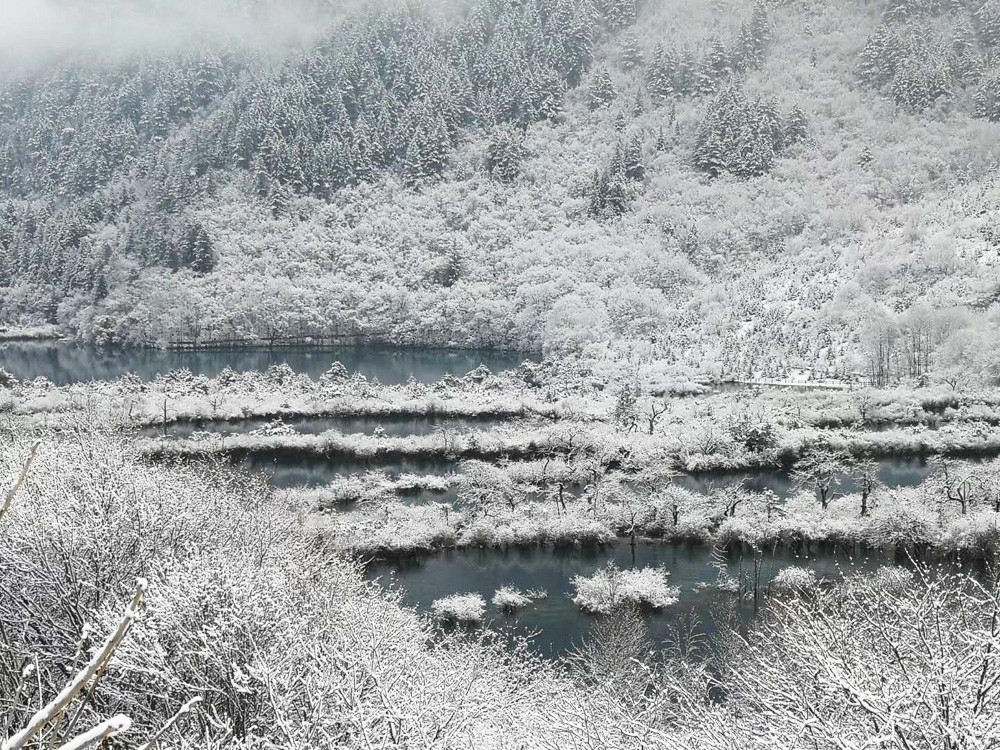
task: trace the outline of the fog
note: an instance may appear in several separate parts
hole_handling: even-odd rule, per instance
[[[368,3],[357,0],[251,0],[0,0],[0,65],[21,67],[38,65],[69,56],[113,56],[145,51],[161,52],[208,44],[272,47],[301,42],[319,33],[342,15]]]

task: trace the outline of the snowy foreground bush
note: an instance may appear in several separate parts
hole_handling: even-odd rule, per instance
[[[471,593],[467,594],[456,594],[438,599],[433,602],[431,609],[435,617],[443,621],[470,623],[477,623],[481,622],[485,613],[486,605],[484,598],[480,594]]]
[[[608,613],[623,604],[632,604],[652,609],[660,609],[678,603],[679,589],[668,584],[669,573],[662,567],[633,570],[621,570],[611,564],[588,577],[578,575],[571,580],[577,592],[573,599],[580,608],[593,613]]]
[[[85,747],[68,741],[90,728],[117,731],[112,747],[136,750],[168,726],[157,747],[260,748],[566,748],[685,750],[882,748],[886,750],[996,747],[1000,674],[1000,584],[964,576],[890,568],[818,589],[810,596],[769,599],[745,631],[726,631],[724,645],[690,661],[643,646],[642,618],[598,617],[606,626],[589,653],[595,668],[547,663],[462,629],[447,634],[360,575],[358,568],[337,555],[261,482],[223,472],[143,465],[120,436],[82,431],[69,438],[47,435],[26,480],[0,517],[0,746],[36,728],[29,748]],[[624,600],[667,604],[677,600],[663,570],[605,571],[578,581],[578,595],[597,605]],[[127,620],[130,626],[95,683],[69,697],[61,722],[32,723],[93,660]],[[29,449],[29,440],[0,421],[0,488],[17,478]]]

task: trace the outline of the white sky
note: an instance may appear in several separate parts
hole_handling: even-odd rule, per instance
[[[0,63],[29,65],[66,54],[109,54],[151,50],[167,50],[210,39],[222,42],[235,39],[253,45],[272,46],[315,34],[323,24],[317,23],[315,14],[306,10],[304,0],[280,0],[276,5],[281,9],[269,13],[265,19],[251,19],[249,14],[233,10],[233,0],[0,0]]]

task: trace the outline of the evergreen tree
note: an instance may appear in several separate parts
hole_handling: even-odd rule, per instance
[[[674,84],[677,65],[676,57],[673,52],[666,49],[662,45],[657,45],[647,71],[646,77],[648,90],[653,97],[663,100],[677,94]]]
[[[188,231],[185,244],[186,254],[185,265],[197,274],[202,275],[209,273],[215,268],[215,262],[213,248],[211,240],[204,228],[199,224],[193,224]]]
[[[622,46],[622,65],[627,70],[634,70],[642,67],[645,59],[645,55],[643,50],[634,34],[628,33],[623,37]]]
[[[707,60],[707,65],[716,80],[723,80],[732,73],[732,66],[730,55],[722,41],[717,37],[712,40],[710,45]]]
[[[413,185],[417,184],[430,176],[426,169],[426,163],[422,152],[420,143],[417,138],[413,138],[407,146],[405,154],[401,164],[401,171],[405,184],[409,185]]]
[[[776,153],[776,142],[780,142],[773,104],[759,99],[749,99],[740,88],[731,85],[722,91],[710,105],[698,133],[693,163],[700,169],[715,177],[727,172],[745,179],[767,173],[773,165]]]
[[[808,133],[808,121],[804,113],[798,105],[794,105],[790,111],[783,125],[783,139],[785,146],[793,145],[805,139]]]
[[[504,183],[511,183],[519,176],[521,169],[521,164],[526,155],[526,150],[523,145],[523,136],[517,130],[508,127],[497,129],[492,135],[487,149],[486,162],[487,171],[494,180]]]
[[[642,151],[642,138],[637,134],[633,134],[623,142],[619,143],[618,147],[621,172],[628,181],[643,181],[645,174]]]
[[[609,73],[606,68],[603,67],[594,72],[588,85],[587,96],[588,105],[591,110],[596,110],[608,106],[614,99],[617,94]]]
[[[914,18],[926,12],[929,8],[929,4],[928,0],[886,0],[882,15],[886,21],[903,22]]]
[[[667,150],[669,146],[669,141],[662,126],[658,130],[657,138],[655,144],[656,150],[661,152]]]
[[[879,87],[891,81],[896,74],[898,68],[906,53],[906,46],[896,29],[881,23],[869,37],[861,53],[857,70],[859,78],[865,83],[873,87]]]
[[[643,114],[645,110],[645,101],[641,88],[637,88],[632,104],[630,113],[633,118],[637,118]]]
[[[1000,46],[1000,0],[987,0],[975,13],[978,35],[983,46],[990,50],[997,50]]]
[[[974,111],[976,116],[996,122],[1000,122],[1000,73],[995,72],[982,81],[974,96]]]

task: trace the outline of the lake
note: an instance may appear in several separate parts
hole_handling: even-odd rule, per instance
[[[697,617],[701,631],[712,631],[715,617],[736,616],[745,619],[753,614],[754,603],[703,586],[716,582],[718,572],[711,565],[711,549],[701,546],[666,544],[636,546],[620,544],[601,549],[444,550],[429,556],[399,561],[370,563],[365,574],[382,585],[402,589],[404,604],[429,612],[433,600],[456,593],[479,593],[487,601],[487,626],[521,636],[534,633],[533,646],[540,654],[551,657],[565,654],[585,638],[595,618],[580,611],[571,598],[574,592],[571,580],[576,575],[589,575],[610,561],[622,568],[666,566],[672,585],[681,588],[678,604],[648,617],[649,634],[655,643],[662,643],[682,620]],[[766,585],[780,569],[792,565],[810,567],[822,578],[836,578],[849,571],[872,569],[895,562],[895,554],[871,553],[859,557],[843,552],[827,552],[803,557],[786,548],[766,552],[761,559],[760,581]],[[543,589],[549,596],[510,616],[500,612],[489,604],[495,590],[507,584],[522,590]],[[753,578],[754,558],[734,550],[725,555],[730,576]]]
[[[461,376],[484,363],[493,373],[515,368],[532,355],[515,352],[501,352],[489,350],[452,350],[417,348],[367,347],[252,349],[181,351],[152,349],[98,348],[57,341],[0,343],[0,366],[20,379],[31,379],[42,376],[59,385],[114,379],[131,372],[146,380],[184,367],[196,374],[214,377],[227,367],[239,372],[255,370],[262,371],[272,365],[287,364],[295,371],[316,379],[329,369],[333,362],[340,361],[350,373],[359,373],[387,384],[405,383],[411,377],[422,383],[436,382],[447,374]]]

